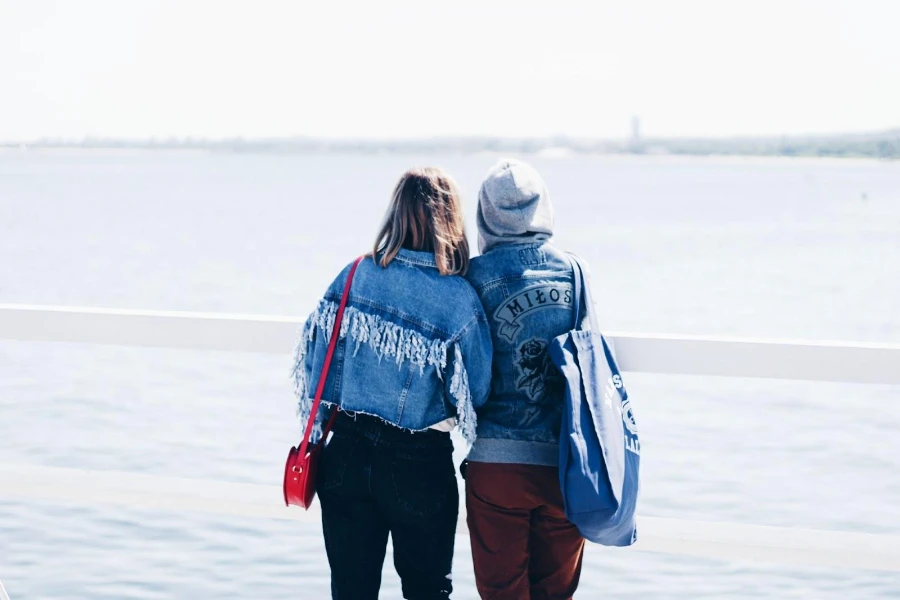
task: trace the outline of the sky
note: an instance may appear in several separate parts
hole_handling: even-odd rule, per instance
[[[616,138],[630,136],[632,116],[638,116],[645,136],[693,136],[772,135],[868,131],[900,127],[900,0],[638,0],[604,1],[380,0],[307,2],[303,0],[0,0],[0,141],[27,141],[45,137],[256,137],[413,138],[437,136],[564,136]]]

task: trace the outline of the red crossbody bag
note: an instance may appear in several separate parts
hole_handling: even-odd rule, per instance
[[[286,461],[283,487],[284,497],[286,505],[298,505],[307,510],[311,505],[316,493],[316,479],[319,457],[338,414],[337,406],[334,408],[330,417],[325,426],[321,439],[315,444],[309,443],[333,356],[339,337],[341,325],[354,274],[363,257],[359,257],[351,266],[336,316],[329,344],[323,365],[309,419],[299,447],[292,447]]]

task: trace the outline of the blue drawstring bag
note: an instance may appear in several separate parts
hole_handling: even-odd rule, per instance
[[[597,327],[590,287],[577,258],[570,257],[574,273],[575,326],[573,330],[554,339],[549,348],[550,357],[564,377],[566,388],[560,439],[559,480],[564,499],[566,516],[587,540],[609,546],[629,546],[636,541],[635,511],[639,490],[640,444],[632,409],[612,351]],[[582,327],[585,320],[589,323],[590,330]]]

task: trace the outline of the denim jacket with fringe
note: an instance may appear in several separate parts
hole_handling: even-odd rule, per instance
[[[474,442],[476,429],[476,409],[486,402],[490,387],[492,347],[489,325],[478,297],[470,284],[461,276],[442,276],[437,269],[433,253],[402,250],[385,269],[369,257],[363,260],[356,271],[341,327],[339,340],[326,382],[313,436],[314,441],[320,438],[328,407],[338,404],[345,412],[374,415],[396,426],[413,431],[423,430],[455,416],[462,434],[470,444]],[[349,264],[333,282],[303,327],[295,354],[293,378],[302,424],[307,422],[345,283],[350,269]]]
[[[572,329],[574,324],[573,272],[567,255],[548,242],[501,244],[473,260],[467,276],[483,303],[493,333],[493,381],[489,401],[478,410],[477,440],[468,456],[470,461],[546,465],[558,465],[561,412],[565,392],[563,379],[548,355],[549,344],[556,337]]]

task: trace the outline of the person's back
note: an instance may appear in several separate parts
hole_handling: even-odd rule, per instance
[[[467,277],[480,297],[491,326],[494,349],[491,390],[488,402],[479,410],[477,439],[467,459],[473,461],[557,466],[559,458],[559,435],[564,388],[561,376],[546,353],[551,340],[573,328],[573,273],[568,257],[546,240],[496,246],[473,260]]]
[[[490,347],[481,343],[477,336],[467,335],[484,327],[485,315],[471,286],[459,275],[441,275],[432,253],[403,249],[384,268],[372,258],[363,259],[355,273],[340,333],[350,343],[336,347],[335,367],[329,373],[323,395],[323,404],[340,406],[342,411],[376,416],[403,429],[421,430],[458,415],[461,432],[470,444],[474,439],[475,413],[468,387],[460,379],[469,377],[464,363],[480,364],[490,358]],[[304,422],[311,406],[308,374],[320,373],[327,350],[327,344],[350,267],[348,265],[331,284],[308,321],[301,337],[308,341],[299,347],[296,375],[301,417]],[[317,423],[321,426],[327,409],[321,409]]]
[[[574,276],[569,258],[549,242],[553,232],[553,208],[543,180],[529,165],[507,159],[494,166],[480,188],[478,214],[479,239],[482,255],[474,259],[467,275],[485,307],[494,348],[490,397],[478,413],[477,437],[466,462],[466,499],[476,581],[480,596],[494,600],[528,598],[571,598],[578,586],[584,542],[576,527],[566,519],[558,477],[559,439],[564,390],[563,379],[546,352],[552,339],[574,328]]]

